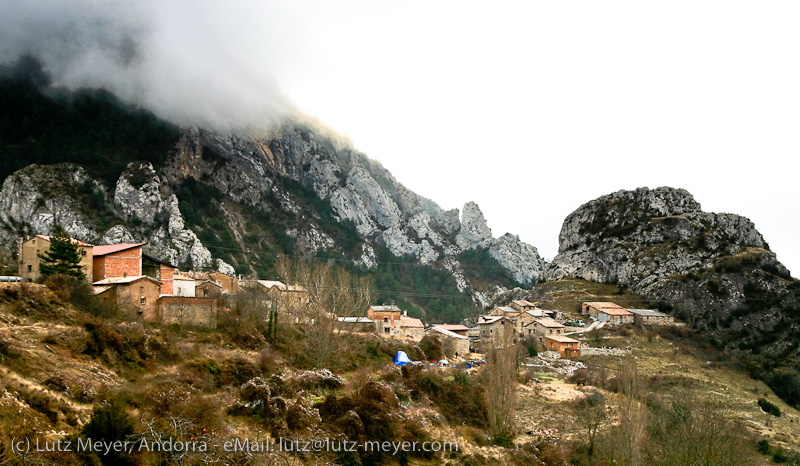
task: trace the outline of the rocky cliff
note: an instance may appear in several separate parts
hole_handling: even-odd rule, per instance
[[[559,253],[545,271],[544,279],[579,278],[628,287],[662,309],[674,313],[705,335],[719,348],[729,350],[742,356],[754,375],[764,378],[785,398],[794,403],[800,402],[800,358],[798,354],[800,322],[800,284],[778,260],[751,221],[739,215],[703,212],[699,203],[685,190],[669,188],[642,188],[632,191],[620,191],[586,203],[567,217],[560,233]]]
[[[221,134],[196,128],[177,129],[175,142],[159,156],[150,150],[137,159],[136,138],[117,151],[106,127],[92,119],[91,133],[102,134],[108,151],[98,144],[91,148],[91,138],[79,133],[65,141],[88,141],[86,150],[72,146],[71,151],[94,163],[47,163],[65,160],[58,152],[29,141],[46,140],[50,132],[43,123],[30,138],[5,145],[19,152],[36,150],[38,164],[29,165],[8,175],[0,192],[0,239],[9,250],[21,235],[50,232],[57,223],[77,238],[97,244],[122,241],[147,241],[146,253],[183,267],[212,268],[249,275],[268,275],[278,255],[322,255],[375,269],[384,250],[396,259],[446,271],[460,292],[474,287],[464,272],[464,250],[487,249],[494,265],[516,283],[530,286],[547,265],[534,248],[510,234],[495,239],[476,203],[466,203],[461,219],[457,209],[446,211],[433,202],[405,188],[379,163],[356,151],[349,141],[315,123],[297,117],[285,119],[264,130],[248,134]],[[65,119],[75,118],[74,100],[55,101],[37,95],[43,106],[68,106]],[[125,109],[115,111],[115,126],[126,128]],[[120,104],[103,99],[91,103],[104,109]],[[149,125],[163,130],[165,140],[170,134],[164,123]],[[138,125],[152,116],[137,115],[133,119]],[[124,169],[114,174],[112,168],[120,164]]]

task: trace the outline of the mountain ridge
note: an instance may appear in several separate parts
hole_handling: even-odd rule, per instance
[[[0,239],[11,257],[17,237],[49,231],[57,222],[75,237],[90,242],[147,241],[147,253],[184,267],[212,268],[256,276],[272,276],[274,259],[280,255],[306,255],[349,260],[354,265],[377,271],[377,264],[396,261],[437,269],[452,278],[439,277],[456,291],[483,303],[482,294],[494,289],[472,290],[481,281],[466,277],[464,266],[491,267],[503,271],[505,285],[533,285],[546,264],[535,248],[511,234],[494,239],[477,204],[467,203],[463,223],[456,208],[446,211],[436,203],[405,188],[380,163],[355,150],[349,140],[305,119],[287,117],[266,129],[250,134],[222,134],[197,128],[174,128],[119,102],[106,93],[84,90],[73,93],[45,91],[39,84],[17,77],[3,79],[3,93],[13,110],[28,117],[4,122],[0,130],[8,169],[21,164],[24,153],[36,153],[30,164],[7,173],[0,196],[2,206]],[[172,144],[163,143],[145,157],[136,157],[137,139],[114,141],[114,131],[125,132],[127,117],[132,125],[170,128]],[[75,136],[67,154],[58,150],[61,139],[51,136],[68,123]],[[97,118],[109,114],[110,128]],[[394,259],[385,258],[384,248]]]

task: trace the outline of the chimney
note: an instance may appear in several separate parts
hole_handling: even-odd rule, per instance
[[[403,316],[407,316],[407,312],[405,309],[403,312]]]

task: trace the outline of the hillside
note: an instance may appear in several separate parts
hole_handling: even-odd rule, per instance
[[[582,206],[567,217],[561,230],[559,253],[543,274],[547,281],[570,277],[623,286],[646,299],[649,303],[682,319],[719,350],[729,352],[740,359],[752,375],[766,381],[787,403],[800,405],[800,361],[798,331],[800,327],[800,284],[778,260],[752,222],[738,215],[703,212],[700,206],[687,191],[672,188],[642,189],[622,191],[598,198]]]
[[[77,239],[96,244],[130,241],[147,241],[146,253],[184,268],[211,269],[263,278],[276,278],[275,263],[279,256],[311,256],[338,261],[375,280],[382,301],[394,301],[431,320],[457,320],[475,313],[475,303],[485,299],[484,292],[500,286],[532,285],[546,265],[535,249],[509,234],[494,238],[477,204],[468,202],[460,216],[458,210],[445,211],[430,200],[408,190],[377,162],[356,151],[348,141],[303,116],[293,116],[249,134],[221,134],[198,128],[180,128],[159,120],[145,110],[125,105],[104,91],[87,89],[71,93],[51,87],[35,60],[25,59],[0,73],[0,97],[5,111],[0,126],[3,186],[0,196],[0,237],[6,261],[11,263],[19,236],[50,233],[57,223]]]
[[[671,449],[691,456],[708,445],[728,452],[707,458],[707,465],[770,464],[770,457],[797,459],[800,413],[779,400],[766,386],[749,378],[712,347],[703,346],[688,329],[623,329],[585,337],[585,345],[632,349],[637,359],[613,355],[580,357],[588,369],[569,377],[558,361],[536,358],[524,360],[517,377],[515,423],[510,437],[490,437],[484,394],[490,385],[485,370],[398,368],[390,361],[400,348],[416,359],[425,357],[420,347],[367,335],[341,334],[340,351],[331,354],[327,370],[316,370],[304,349],[312,335],[306,327],[283,324],[276,340],[268,344],[260,331],[231,319],[214,331],[96,317],[81,310],[85,303],[78,290],[55,280],[48,285],[11,284],[0,287],[0,388],[0,435],[5,446],[13,438],[72,441],[89,436],[110,441],[124,434],[135,440],[188,439],[213,445],[211,457],[204,452],[173,453],[148,451],[108,456],[62,452],[29,452],[24,461],[87,465],[101,457],[104,464],[202,464],[211,460],[239,464],[317,464],[321,461],[349,464],[583,465],[598,460],[629,464],[619,436],[628,431],[622,415],[634,402],[645,430],[635,433],[640,457],[652,461]],[[308,440],[322,438],[357,441],[458,442],[458,452],[286,452],[257,450],[227,452],[218,447],[228,441],[262,441],[269,436]],[[596,399],[599,393],[603,400],[593,454],[587,456],[587,412],[583,400]],[[0,460],[22,465],[21,454],[6,448],[0,451]],[[780,417],[767,414],[756,403],[764,397],[780,409]],[[635,363],[634,392],[625,388],[623,373]],[[692,433],[679,449],[670,439],[676,429]],[[684,419],[661,425],[676,409],[683,409]]]

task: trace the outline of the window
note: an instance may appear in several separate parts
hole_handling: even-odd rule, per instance
[[[142,305],[146,305],[146,297],[142,296],[140,299],[140,304]]]
[[[384,319],[383,317],[384,323],[388,323],[388,317],[384,317]]]
[[[384,327],[384,333],[388,333],[386,334],[390,333],[390,328],[386,327],[385,329]]]
[[[142,285],[140,288],[140,294],[144,294],[144,288]]]
[[[81,250],[81,254],[82,256],[86,256],[86,250]]]
[[[29,264],[27,267],[28,268],[28,272],[32,272],[32,265]]]

